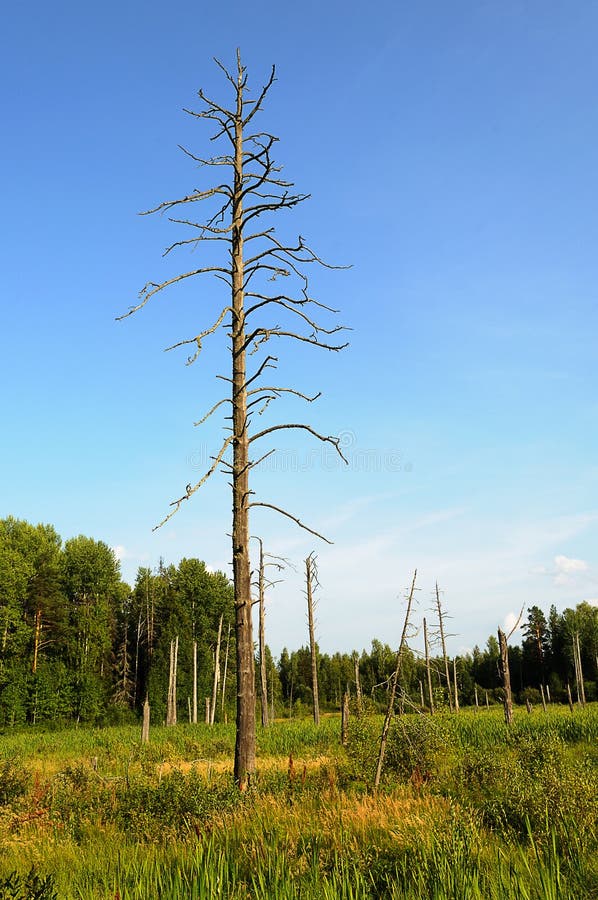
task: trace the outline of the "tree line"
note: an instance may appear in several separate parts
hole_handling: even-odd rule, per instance
[[[236,692],[234,597],[231,582],[223,572],[210,572],[200,559],[184,559],[176,566],[140,567],[133,587],[123,582],[114,552],[106,543],[82,535],[63,542],[53,526],[9,518],[0,520],[0,725],[52,722],[113,723],[136,720],[148,698],[154,723],[167,720],[173,642],[177,646],[175,719],[192,719],[192,697],[199,698],[200,718],[204,719],[204,703],[211,707],[212,722],[233,716]],[[566,702],[568,684],[575,699],[576,664],[581,666],[585,699],[596,700],[598,676],[598,609],[585,602],[559,613],[553,605],[547,617],[536,604],[528,609],[521,644],[508,647],[511,679],[516,701],[539,701],[543,689],[552,701]],[[419,706],[447,706],[454,700],[462,705],[499,701],[502,696],[499,643],[492,635],[483,648],[447,661],[440,652],[427,657],[406,645],[402,655],[399,701]],[[326,654],[316,645],[318,700],[323,710],[338,710],[345,692],[366,699],[381,710],[385,705],[395,665],[396,649],[374,638],[368,651]],[[292,651],[284,649],[276,661],[265,643],[263,665],[256,647],[257,677],[263,678],[257,706],[268,704],[267,717],[300,715],[313,710],[313,655],[309,644]],[[439,634],[439,622],[429,624],[431,646]]]

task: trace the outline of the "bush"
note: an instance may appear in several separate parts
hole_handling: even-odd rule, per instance
[[[409,716],[396,719],[389,733],[385,759],[385,769],[397,774],[404,780],[410,780],[418,784],[428,781],[439,769],[440,758],[449,741],[447,727],[439,717],[419,716]]]
[[[14,800],[22,796],[26,793],[29,779],[25,771],[10,760],[6,759],[0,766],[0,806],[4,806],[9,804]]]
[[[33,867],[27,875],[22,875],[14,872],[4,878],[0,878],[0,900],[57,900],[57,894],[54,888],[54,880],[52,876],[40,877]]]

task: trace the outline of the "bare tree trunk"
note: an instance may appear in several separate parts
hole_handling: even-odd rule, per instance
[[[342,698],[341,719],[341,745],[346,746],[348,739],[349,704],[349,695],[347,691],[345,691]]]
[[[231,626],[229,622],[227,630],[227,639],[226,646],[224,667],[222,687],[221,707],[222,715],[222,720],[225,721],[225,706],[226,686],[228,665],[229,653],[229,647]]]
[[[424,635],[425,653],[425,660],[427,679],[428,692],[430,713],[434,715],[434,703],[432,685],[431,672],[430,667],[429,646],[426,620],[424,617],[423,622]]]
[[[247,74],[238,50],[235,73],[216,62],[233,89],[231,109],[210,99],[200,90],[201,110],[189,115],[215,123],[213,139],[225,142],[226,152],[204,160],[185,150],[199,165],[219,167],[214,185],[173,200],[164,201],[148,213],[169,210],[175,222],[191,227],[193,238],[175,242],[166,252],[185,245],[196,245],[201,241],[223,241],[223,258],[212,264],[170,277],[159,283],[149,281],[139,294],[139,301],[121,319],[141,309],[154,295],[187,278],[209,274],[224,281],[232,293],[210,328],[173,346],[194,345],[196,349],[189,362],[197,358],[205,338],[225,329],[231,345],[230,395],[219,400],[201,421],[205,420],[225,403],[231,407],[227,414],[231,428],[211,466],[196,485],[188,484],[183,495],[170,504],[170,510],[157,527],[163,526],[221,465],[230,469],[232,485],[232,542],[235,615],[237,703],[234,778],[240,790],[246,790],[255,768],[256,701],[249,547],[249,509],[259,507],[275,510],[315,536],[323,537],[297,518],[274,504],[255,499],[249,485],[249,471],[264,458],[250,459],[249,445],[283,429],[298,429],[331,446],[347,464],[338,438],[321,434],[305,423],[278,423],[250,433],[252,415],[282,395],[292,394],[311,404],[320,394],[310,397],[293,388],[263,384],[263,371],[276,368],[277,357],[268,354],[270,338],[293,340],[336,353],[348,345],[330,337],[343,330],[343,325],[325,329],[308,314],[312,309],[334,311],[310,296],[304,266],[311,263],[327,266],[300,236],[289,244],[281,242],[262,217],[280,210],[294,208],[309,196],[292,192],[293,184],[282,179],[271,152],[277,137],[250,125],[275,81],[275,67],[260,92],[247,99]],[[187,219],[188,204],[207,200],[206,221],[196,222]],[[286,295],[277,284],[270,294],[264,283],[285,275],[300,286]],[[275,306],[291,319],[291,324],[268,320],[267,315]],[[247,355],[259,351],[263,355],[254,372],[247,374]],[[232,446],[232,464],[227,458]],[[300,323],[294,331],[292,321]]]
[[[453,707],[451,687],[451,683],[448,660],[446,649],[444,627],[444,613],[441,606],[438,583],[436,583],[435,587],[437,611],[438,611],[439,628],[444,662],[446,682],[448,697],[449,708],[452,713]]]
[[[378,789],[381,777],[389,728],[393,712],[397,686],[401,668],[403,651],[405,645],[415,586],[417,570],[415,570],[408,598],[407,607],[399,648],[397,655],[394,675],[391,678],[392,685],[381,737],[374,783],[374,792]]]
[[[262,727],[267,727],[268,723],[268,702],[267,679],[265,648],[265,570],[264,563],[263,544],[261,539],[259,539],[260,552],[259,563],[258,589],[259,597],[259,645],[260,667],[261,709],[261,721]]]
[[[581,654],[579,632],[576,632],[573,637],[573,651],[575,667],[575,671],[577,698],[578,702],[581,706],[585,706],[586,700],[581,658]]]
[[[552,703],[551,698],[549,685],[546,685],[546,692],[547,700],[550,705],[551,701]]]
[[[423,683],[420,678],[419,680],[420,700],[420,704],[422,711],[425,711],[426,707],[424,695],[424,692]]]
[[[193,724],[197,724],[197,715],[198,711],[197,707],[198,701],[198,679],[197,656],[197,641],[193,640],[193,671],[192,678],[193,676],[192,697],[192,715],[191,720]]]
[[[149,743],[150,723],[150,706],[149,701],[147,695],[143,704],[143,715],[142,726],[141,743]]]
[[[489,708],[489,704],[488,693],[489,692],[485,691],[485,703],[487,711]]]
[[[569,708],[571,713],[573,713],[574,709],[572,697],[571,690],[569,682],[567,682],[567,690],[568,702]]]
[[[220,680],[220,651],[223,617],[222,613],[219,621],[217,640],[214,657],[214,675],[212,697],[210,708],[210,724],[214,725],[217,702],[218,685]]]
[[[315,636],[313,606],[313,594],[314,582],[317,582],[317,573],[314,554],[312,553],[305,559],[306,573],[306,590],[308,610],[308,622],[311,660],[311,673],[313,704],[313,716],[316,726],[320,723],[319,701],[317,659]]]
[[[359,661],[359,657],[356,651],[353,656],[355,676],[356,690],[357,711],[359,715],[361,715],[362,709],[362,691],[360,678]]]
[[[169,687],[168,690],[167,707],[166,726],[174,726],[177,722],[177,700],[176,696],[177,676],[178,648],[178,634],[175,639],[171,640],[170,647]]]
[[[205,697],[205,725],[209,725],[211,720],[210,699],[209,697]]]
[[[41,642],[41,635],[43,626],[42,623],[42,613],[41,608],[37,608],[35,613],[34,634],[34,643],[32,667],[32,673],[35,674],[37,669],[39,649]]]
[[[505,722],[507,726],[511,726],[513,719],[513,711],[508,652],[508,648],[507,639],[505,634],[499,627],[498,632],[498,639],[500,651],[500,672],[503,684],[504,694],[504,712]]]
[[[275,711],[274,688],[274,669],[272,666],[270,676],[270,697],[271,703],[270,722],[274,723],[275,719]]]
[[[475,710],[477,714],[478,710],[479,712],[479,701],[478,696],[477,685],[474,685]]]
[[[541,700],[544,713],[545,712],[547,711],[546,700],[545,695],[544,686],[541,682],[540,686]]]
[[[243,101],[244,73],[239,61],[236,94],[236,114],[234,120],[234,181],[232,197],[231,261],[232,265],[232,389],[233,463],[232,470],[233,504],[232,545],[236,618],[237,702],[234,778],[242,792],[247,788],[255,769],[256,726],[254,657],[249,546],[249,498],[249,442],[247,409],[246,330],[243,222],[244,171],[243,138]]]
[[[454,698],[454,704],[455,712],[458,713],[459,711],[459,698],[458,694],[457,673],[456,662],[457,664],[457,659],[455,656],[453,659],[453,676]]]
[[[138,678],[139,656],[140,641],[142,618],[141,612],[138,617],[136,636],[136,644],[134,670],[134,682],[133,695],[134,705],[136,705],[138,698]]]

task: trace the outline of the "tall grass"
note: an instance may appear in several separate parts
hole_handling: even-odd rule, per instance
[[[249,792],[240,796],[232,782],[233,726],[153,728],[150,746],[140,746],[138,729],[123,727],[52,732],[36,730],[0,734],[0,899],[85,900],[140,898],[331,898],[414,898],[484,898],[488,900],[598,897],[598,753],[598,710],[590,707],[571,715],[567,709],[519,713],[512,730],[505,729],[500,709],[450,715],[398,717],[393,724],[383,791],[374,797],[368,789],[368,774],[375,761],[381,719],[352,719],[349,753],[339,747],[339,719],[326,718],[318,729],[309,721],[281,721],[260,732],[258,773]]]

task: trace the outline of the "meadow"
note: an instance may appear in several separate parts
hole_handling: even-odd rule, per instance
[[[44,900],[174,898],[414,898],[598,898],[598,706],[582,709],[516,710],[514,725],[507,731],[499,708],[431,716],[412,713],[394,718],[381,788],[372,788],[382,718],[376,715],[350,715],[348,746],[341,747],[339,717],[326,716],[318,728],[309,720],[279,720],[258,734],[258,769],[249,791],[241,795],[232,783],[233,725],[152,727],[150,743],[142,746],[138,727],[7,730],[0,734],[0,898]]]

